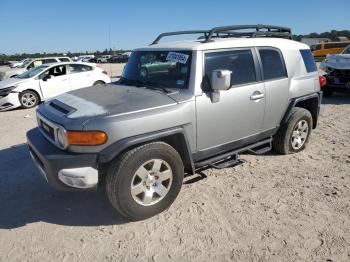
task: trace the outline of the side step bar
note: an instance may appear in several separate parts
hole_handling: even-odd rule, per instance
[[[244,152],[248,152],[256,154],[262,154],[267,152],[271,150],[272,146],[272,138],[268,138],[268,139],[263,140],[253,144],[237,149],[228,152],[221,155],[215,156],[205,160],[195,163],[195,168],[198,169],[208,166],[215,168],[220,169],[231,167],[241,164],[244,162],[238,158],[238,154]]]

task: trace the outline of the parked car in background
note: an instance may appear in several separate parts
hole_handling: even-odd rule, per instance
[[[102,84],[109,83],[112,81],[104,70],[91,64],[73,62],[65,63],[59,63],[43,64],[33,68],[15,77],[0,81],[0,111],[8,110],[19,107],[26,108],[30,108],[35,106],[39,103],[57,95],[70,91],[85,87]]]
[[[111,63],[126,63],[128,61],[129,57],[127,54],[119,54],[112,56],[109,61]]]
[[[5,66],[6,65],[10,66],[12,64],[8,61],[0,60],[0,66]]]
[[[72,60],[68,57],[47,57],[45,58],[36,58],[30,59],[26,61],[20,66],[18,68],[14,68],[5,72],[0,72],[0,81],[6,79],[14,77],[23,73],[37,66],[44,64],[62,62],[71,62]]]
[[[109,62],[109,60],[111,57],[111,55],[104,55],[102,56],[98,58],[97,58],[96,62],[99,63],[105,63]]]
[[[93,55],[83,55],[79,56],[76,60],[76,62],[88,62],[88,60],[92,59],[90,58],[95,58],[95,56]]]
[[[350,44],[340,54],[334,55],[330,55],[321,63],[320,68],[327,73],[325,76],[327,80],[327,85],[323,89],[323,95],[326,97],[332,96],[333,92],[350,92]]]
[[[314,45],[313,45],[310,47],[314,56],[316,60],[320,60],[324,59],[327,55],[332,54],[338,54],[342,52],[344,48],[350,45],[350,41],[338,41],[336,42],[322,42],[318,44]]]
[[[16,62],[11,63],[10,67],[13,68],[19,67],[21,66],[28,61],[32,59],[29,58],[25,58],[27,59],[23,59],[22,61]]]

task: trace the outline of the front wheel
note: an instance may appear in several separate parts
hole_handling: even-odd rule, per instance
[[[22,108],[28,109],[31,108],[35,107],[39,102],[39,98],[37,94],[37,93],[34,92],[29,90],[25,90],[19,94],[19,100]]]
[[[288,154],[295,153],[301,151],[305,148],[312,130],[312,118],[311,114],[307,109],[301,108],[296,107],[292,109],[291,115],[288,121],[283,125],[280,128],[276,134],[273,139],[273,149],[277,152],[281,154]]]
[[[126,152],[117,159],[112,162],[107,172],[106,183],[106,189],[108,197],[111,203],[124,218],[134,221],[148,218],[157,214],[168,208],[173,202],[177,196],[181,188],[184,175],[184,168],[182,160],[180,156],[176,150],[168,144],[161,142],[155,142],[140,146],[136,148]]]

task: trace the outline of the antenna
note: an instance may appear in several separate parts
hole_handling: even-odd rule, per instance
[[[109,23],[108,28],[108,40],[109,50],[111,50],[111,26]],[[110,71],[110,76],[112,79],[112,67],[111,63],[109,63]]]

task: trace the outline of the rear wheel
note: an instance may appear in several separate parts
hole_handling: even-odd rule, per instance
[[[93,86],[98,85],[102,85],[106,83],[100,80],[99,80],[95,82],[94,82]]]
[[[106,184],[107,194],[111,203],[124,218],[135,221],[148,218],[157,214],[168,208],[173,202],[177,196],[181,188],[184,174],[184,167],[180,156],[176,150],[168,144],[161,142],[156,142],[140,146],[125,153],[112,162],[107,172]]]
[[[312,117],[310,112],[303,108],[293,108],[291,115],[287,123],[280,127],[273,140],[273,149],[277,152],[281,154],[286,154],[295,153],[303,150],[307,144],[312,128]]]
[[[26,109],[35,107],[39,102],[39,96],[34,92],[29,90],[25,90],[19,94],[19,100],[22,107],[22,108],[26,108]]]

